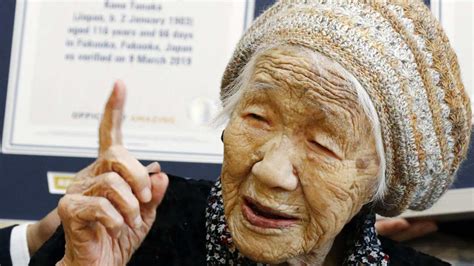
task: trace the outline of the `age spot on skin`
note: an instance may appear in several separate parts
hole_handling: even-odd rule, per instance
[[[367,168],[369,165],[369,160],[365,159],[358,158],[356,161],[356,168],[359,169],[367,169]]]

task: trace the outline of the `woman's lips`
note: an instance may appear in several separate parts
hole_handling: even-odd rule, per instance
[[[296,218],[291,216],[261,205],[260,205],[251,199],[247,197],[245,197],[242,204],[242,212],[244,216],[252,225],[265,228],[283,228],[291,226],[295,224],[299,220]]]

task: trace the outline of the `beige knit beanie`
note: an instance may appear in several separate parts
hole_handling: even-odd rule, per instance
[[[225,94],[230,83],[234,80],[256,50],[264,45],[286,44],[299,45],[315,50],[338,62],[356,77],[372,99],[380,120],[385,152],[387,191],[382,201],[376,202],[376,212],[388,216],[396,215],[407,209],[422,210],[430,207],[450,186],[457,170],[467,151],[471,128],[471,117],[470,102],[462,83],[457,59],[442,28],[422,1],[414,0],[377,0],[281,0],[259,17],[241,39],[225,71],[222,82],[221,96]]]

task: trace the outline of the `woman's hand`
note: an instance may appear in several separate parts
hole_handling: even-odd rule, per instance
[[[399,242],[413,239],[424,236],[430,233],[437,231],[438,229],[436,222],[433,220],[426,219],[428,220],[409,220],[402,218],[391,218],[387,219],[376,220],[375,226],[377,233],[383,236]]]
[[[60,201],[58,207],[58,213],[62,221],[66,238],[66,244],[65,257],[57,264],[72,265],[125,265],[148,233],[155,219],[156,209],[164,196],[168,183],[168,177],[160,171],[159,164],[155,163],[146,168],[137,161],[122,145],[121,124],[125,99],[125,87],[121,82],[117,82],[105,108],[99,132],[99,158],[90,166],[79,172],[73,183],[68,189],[67,193]],[[148,172],[153,172],[150,177]]]

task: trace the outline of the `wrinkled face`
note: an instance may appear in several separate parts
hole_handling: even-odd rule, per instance
[[[343,227],[373,195],[379,166],[370,124],[358,103],[356,95],[348,78],[336,63],[318,53],[311,58],[296,49],[274,48],[265,52],[257,59],[255,69],[249,82],[245,85],[243,97],[237,106],[225,131],[224,138],[225,153],[221,179],[223,190],[226,218],[234,241],[240,252],[256,261],[278,263],[310,253],[316,254],[320,250],[327,249]]]

